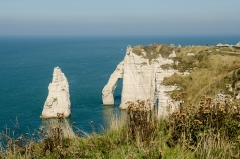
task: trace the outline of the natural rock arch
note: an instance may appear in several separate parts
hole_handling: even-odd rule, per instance
[[[115,89],[119,80],[119,79],[123,78],[123,64],[124,66],[123,62],[120,62],[117,66],[116,70],[114,71],[110,77],[109,82],[108,80],[107,86],[106,84],[102,91],[102,96],[104,106],[105,105],[114,105],[114,95],[113,97],[114,91]]]
[[[138,100],[146,100],[150,99],[150,103],[154,106],[158,107],[158,116],[167,116],[167,107],[171,105],[171,99],[166,92],[175,89],[175,87],[168,87],[161,84],[164,78],[170,76],[174,74],[174,70],[168,69],[170,70],[165,70],[161,68],[161,65],[172,64],[174,63],[172,59],[162,58],[161,55],[152,59],[147,58],[143,51],[135,53],[136,50],[129,45],[126,50],[126,54],[123,61],[119,63],[116,69],[112,74],[106,86],[103,88],[102,95],[103,105],[114,105],[114,98],[113,94],[118,82],[120,78],[123,78],[122,87],[121,99],[121,103],[119,107],[121,109],[125,109],[129,106],[126,103],[129,101],[135,102]],[[174,106],[172,109],[176,109]]]

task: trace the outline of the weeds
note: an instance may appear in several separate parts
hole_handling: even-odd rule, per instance
[[[57,119],[57,124],[55,125],[50,125],[50,126],[47,130],[43,131],[44,127],[43,126],[41,127],[40,128],[43,141],[42,142],[42,154],[44,155],[48,155],[52,153],[55,153],[57,157],[58,158],[62,158],[65,154],[66,152],[63,151],[64,149],[70,146],[70,140],[69,136],[73,137],[73,134],[65,133],[64,134],[64,129],[65,131],[67,130],[63,124],[66,125],[66,123],[64,123],[64,115],[59,113],[57,115],[56,121]]]
[[[210,158],[216,155],[220,156],[223,158],[231,158],[231,155],[239,155],[238,152],[240,147],[240,143],[239,139],[240,135],[240,105],[234,105],[230,97],[226,96],[224,100],[217,99],[217,98],[213,100],[210,98],[203,96],[199,104],[200,105],[194,105],[189,102],[186,104],[181,106],[181,108],[170,116],[170,125],[171,137],[168,141],[173,143],[173,145],[178,144],[185,146],[192,149],[196,151],[196,155],[202,158]]]
[[[25,134],[20,135],[18,138],[10,137],[9,132],[10,130],[5,133],[1,133],[1,138],[4,139],[6,144],[4,153],[0,155],[0,159],[1,157],[12,158],[16,158],[17,155],[19,159],[20,158],[26,158],[30,157],[35,158],[43,158],[46,156],[55,156],[55,158],[63,158],[67,152],[68,151],[64,151],[64,149],[70,146],[70,139],[73,139],[74,135],[70,130],[69,126],[66,122],[63,116],[63,114],[58,114],[56,119],[52,119],[56,122],[52,123],[51,123],[50,119],[46,119],[47,124],[46,122],[45,126],[40,126],[39,130],[32,134],[27,133]]]
[[[140,141],[150,143],[148,142],[154,141],[155,137],[156,127],[157,123],[156,119],[155,112],[151,107],[151,102],[150,104],[149,100],[145,101],[142,101],[138,100],[137,103],[130,102],[126,103],[128,104],[128,132],[129,136],[135,139],[139,137]]]

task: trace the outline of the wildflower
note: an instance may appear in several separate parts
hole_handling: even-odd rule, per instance
[[[39,129],[42,130],[44,129],[44,126],[40,126]]]

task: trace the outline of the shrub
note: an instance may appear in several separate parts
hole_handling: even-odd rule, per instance
[[[240,105],[235,106],[231,101],[229,97],[226,97],[225,101],[221,101],[218,99],[213,100],[204,96],[203,96],[199,104],[200,105],[193,105],[189,102],[186,106],[181,105],[179,111],[174,112],[169,118],[170,122],[171,133],[172,137],[171,138],[175,143],[186,144],[197,146],[205,137],[211,135],[210,137],[215,138],[213,137],[219,136],[224,139],[232,141],[236,141],[240,135]]]
[[[160,55],[164,58],[168,58],[170,54],[171,54],[173,49],[167,45],[162,45],[161,49],[159,50],[158,54],[162,54]]]
[[[137,103],[129,102],[127,102],[128,106],[128,124],[127,122],[128,129],[128,133],[131,138],[135,139],[139,138],[142,142],[148,143],[154,140],[155,138],[155,134],[157,126],[157,122],[155,112],[152,108],[150,103],[149,100],[145,101],[144,100],[142,101],[138,100]]]

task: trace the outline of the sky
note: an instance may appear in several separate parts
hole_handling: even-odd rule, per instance
[[[0,0],[0,36],[30,35],[44,35],[83,36],[106,35],[104,36],[127,35],[213,35],[240,35],[240,0],[203,0],[199,1],[195,0]]]

